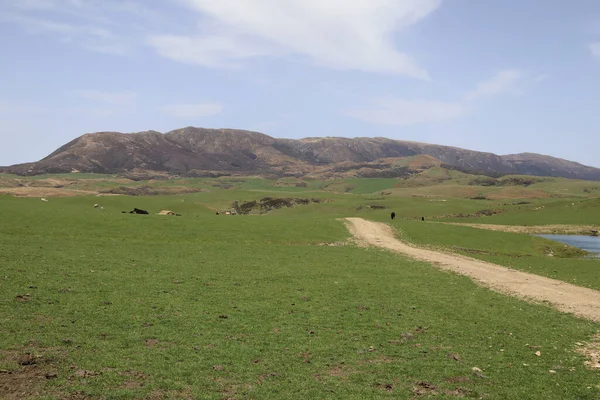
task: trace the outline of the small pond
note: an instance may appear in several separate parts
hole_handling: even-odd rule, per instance
[[[576,247],[591,253],[595,253],[595,257],[600,257],[600,237],[595,236],[573,235],[564,235],[544,234],[540,234],[535,236],[537,236],[563,243],[571,246]]]

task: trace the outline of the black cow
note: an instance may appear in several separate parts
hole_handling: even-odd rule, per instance
[[[394,220],[396,215],[395,212],[392,212],[391,215],[391,219]]]
[[[424,221],[425,221],[424,217],[422,217],[421,220]]]
[[[133,211],[130,211],[130,213],[135,214],[146,214],[146,215],[150,213],[148,211],[136,208],[135,207]]]

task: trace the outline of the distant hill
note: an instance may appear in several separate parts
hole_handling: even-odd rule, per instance
[[[0,172],[22,175],[34,175],[48,173],[66,173],[74,171],[100,173],[130,173],[134,171],[150,171],[189,176],[211,176],[227,174],[243,174],[289,176],[300,176],[328,171],[345,172],[365,168],[370,171],[381,171],[380,177],[399,175],[409,167],[398,160],[404,157],[421,155],[428,156],[420,161],[429,164],[438,162],[443,166],[468,172],[494,176],[517,174],[560,177],[600,181],[600,169],[553,157],[528,153],[502,156],[452,147],[383,138],[306,138],[298,140],[274,138],[261,133],[234,129],[208,129],[188,127],[163,134],[155,131],[126,134],[113,132],[103,132],[86,134],[64,145],[40,161],[4,167],[0,167]]]

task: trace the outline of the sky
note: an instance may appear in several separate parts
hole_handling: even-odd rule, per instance
[[[283,138],[324,137],[381,137],[447,145],[502,154],[529,152],[547,154],[600,168],[600,2],[594,0],[71,0],[0,0],[0,166],[39,160],[82,134],[101,131],[134,132],[149,130],[164,132],[188,126],[245,129]]]

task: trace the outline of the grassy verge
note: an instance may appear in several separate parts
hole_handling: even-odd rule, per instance
[[[193,203],[194,195],[158,198],[107,198],[104,211],[90,207],[93,198],[52,199],[48,204],[37,200],[0,197],[0,368],[13,373],[0,375],[1,388],[16,386],[21,375],[36,369],[50,375],[31,380],[23,390],[32,398],[56,399],[71,396],[118,399],[167,398],[239,398],[262,399],[299,398],[409,398],[432,395],[442,398],[598,399],[597,373],[586,369],[575,343],[591,339],[599,326],[540,305],[533,305],[478,287],[468,279],[380,250],[320,244],[343,242],[349,236],[342,224],[324,213],[310,216],[295,209],[265,216],[219,217]],[[181,207],[182,218],[121,214],[119,210],[136,207]],[[34,356],[35,365],[18,365],[27,352]],[[473,375],[472,367],[480,368],[484,377]]]
[[[432,223],[422,223],[411,221],[399,221],[393,224],[405,240],[416,244],[437,247],[475,258],[520,270],[560,280],[593,289],[600,290],[600,278],[597,271],[600,266],[600,260],[584,258],[585,252],[556,242],[531,235],[484,230],[475,228]],[[552,258],[547,254],[553,254]]]

